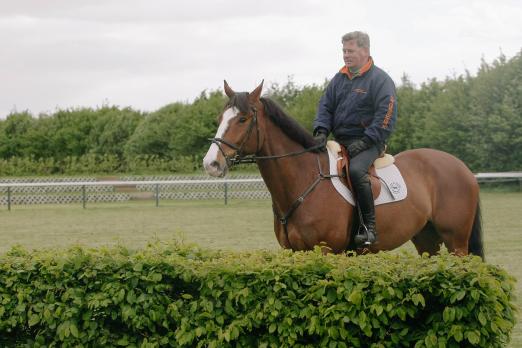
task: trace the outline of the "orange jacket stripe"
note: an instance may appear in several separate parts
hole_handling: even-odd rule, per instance
[[[393,95],[392,97],[391,95],[389,105],[388,104],[388,109],[383,121],[382,128],[387,128],[388,126],[388,124],[392,116],[393,112],[395,99]]]

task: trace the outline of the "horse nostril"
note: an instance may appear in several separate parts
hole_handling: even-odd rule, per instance
[[[214,160],[214,161],[211,162],[210,165],[211,166],[215,168],[219,168],[219,162]]]

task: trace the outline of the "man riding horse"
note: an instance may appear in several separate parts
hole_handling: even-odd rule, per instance
[[[374,204],[368,170],[374,161],[385,148],[385,144],[393,129],[397,116],[397,101],[395,85],[389,75],[375,65],[370,54],[370,43],[368,34],[358,31],[345,34],[342,38],[343,55],[345,66],[333,77],[319,103],[317,114],[313,124],[315,137],[318,143],[326,143],[327,135],[332,132],[336,140],[346,147],[350,160],[350,178],[361,213],[366,232],[367,239],[364,244],[369,245],[377,241]]]

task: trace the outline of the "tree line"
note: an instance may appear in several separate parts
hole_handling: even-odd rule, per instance
[[[98,108],[73,108],[35,116],[28,112],[13,112],[0,122],[0,175],[92,174],[97,173],[190,172],[201,169],[201,160],[209,146],[208,138],[214,135],[217,127],[216,118],[222,112],[226,99],[221,91],[203,91],[192,103],[175,102],[152,112],[140,112],[129,107],[105,106]],[[389,142],[389,152],[394,154],[405,150],[422,147],[434,148],[448,152],[463,160],[473,171],[507,171],[522,170],[522,70],[522,51],[510,60],[502,55],[491,63],[483,61],[475,76],[468,72],[464,75],[449,77],[442,81],[431,79],[416,87],[405,74],[398,86],[398,120],[396,129]],[[275,100],[302,125],[310,130],[319,99],[328,83],[299,86],[290,77],[285,84],[273,84],[267,88],[266,95]]]

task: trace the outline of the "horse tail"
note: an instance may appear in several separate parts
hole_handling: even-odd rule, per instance
[[[473,255],[480,256],[484,261],[485,259],[482,232],[482,225],[481,216],[480,201],[478,201],[475,213],[474,221],[468,243],[468,253]]]

